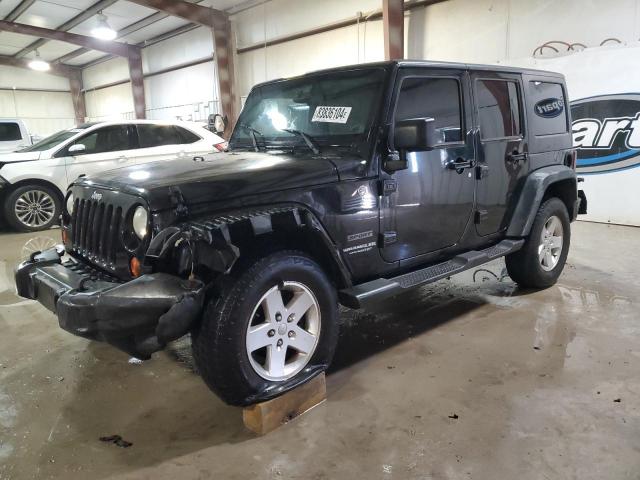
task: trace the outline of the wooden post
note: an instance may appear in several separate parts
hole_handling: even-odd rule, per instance
[[[263,435],[268,433],[308,411],[326,400],[326,388],[325,373],[323,372],[308,382],[276,398],[244,408],[243,413],[243,420],[246,427],[255,433]]]

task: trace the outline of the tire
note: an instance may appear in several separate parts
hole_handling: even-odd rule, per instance
[[[59,222],[59,218],[61,213],[61,200],[58,192],[52,188],[47,186],[36,184],[31,184],[18,187],[10,192],[6,197],[4,201],[4,213],[7,223],[16,230],[22,232],[34,232],[48,229]],[[32,210],[36,205],[39,205],[40,210]]]
[[[276,396],[303,381],[312,367],[326,369],[331,362],[338,339],[338,307],[336,290],[319,265],[306,254],[295,251],[279,251],[260,259],[240,271],[225,278],[219,292],[207,304],[200,325],[192,332],[192,349],[197,370],[210,389],[230,405],[245,405]],[[294,297],[312,305],[306,310],[293,303]],[[288,308],[304,312],[301,317],[289,316]],[[311,355],[300,354],[294,346],[311,351]],[[249,327],[255,332],[250,338]],[[284,362],[281,370],[278,359]],[[283,301],[278,308],[278,297]],[[258,349],[264,342],[268,345]]]
[[[529,235],[522,249],[506,256],[506,267],[511,278],[522,287],[540,289],[547,288],[555,284],[564,267],[569,250],[571,233],[569,216],[565,204],[559,199],[554,197],[547,200],[541,205],[535,218]],[[561,237],[561,246],[558,247],[557,236]],[[552,232],[551,239],[548,238],[548,232]]]

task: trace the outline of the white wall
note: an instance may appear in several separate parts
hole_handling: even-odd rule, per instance
[[[561,40],[570,43],[580,42],[590,47],[597,46],[606,38],[615,37],[624,42],[635,42],[640,36],[640,0],[451,0],[424,8],[418,8],[405,13],[405,58],[481,63],[504,63],[509,59],[517,59],[530,56],[535,48],[549,40]],[[238,55],[237,79],[239,95],[246,95],[251,85],[261,81],[326,67],[383,59],[382,21],[371,21],[359,26],[346,28]],[[327,0],[320,2],[313,0],[272,0],[232,16],[238,44],[240,48],[349,18],[381,8],[381,0]],[[553,54],[553,50],[545,49],[545,55]]]
[[[17,117],[24,120],[30,132],[37,135],[45,136],[64,128],[72,126],[75,122],[75,118],[71,96],[69,90],[69,84],[67,78],[32,71],[26,69],[1,66],[0,71],[0,117]],[[35,91],[39,89],[45,91]]]
[[[147,117],[155,119],[174,119],[178,117],[185,119],[201,119],[217,111],[217,88],[214,61],[207,62],[156,75],[146,76],[145,87]],[[84,70],[83,77],[87,101],[87,114],[90,119],[133,118],[134,105],[129,80],[128,64],[125,59],[117,58],[96,65]],[[146,75],[211,57],[213,53],[213,41],[211,31],[205,28],[198,28],[142,49],[143,71]],[[127,83],[104,88],[99,87],[122,81]]]

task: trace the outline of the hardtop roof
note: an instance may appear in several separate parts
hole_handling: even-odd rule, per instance
[[[279,78],[256,84],[254,87],[265,85],[286,80],[290,80],[299,79],[320,74],[345,71],[357,69],[376,68],[382,68],[389,69],[397,67],[407,67],[452,69],[452,68],[476,71],[529,74],[531,75],[552,77],[564,79],[564,75],[560,73],[550,71],[519,67],[515,67],[500,65],[476,64],[457,62],[434,61],[424,60],[393,60],[378,62],[355,64],[329,68],[308,72],[300,75],[284,78]]]

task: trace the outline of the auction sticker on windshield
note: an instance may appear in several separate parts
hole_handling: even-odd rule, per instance
[[[313,115],[312,122],[316,122],[337,123],[346,124],[351,113],[352,107],[336,106],[317,106]]]

